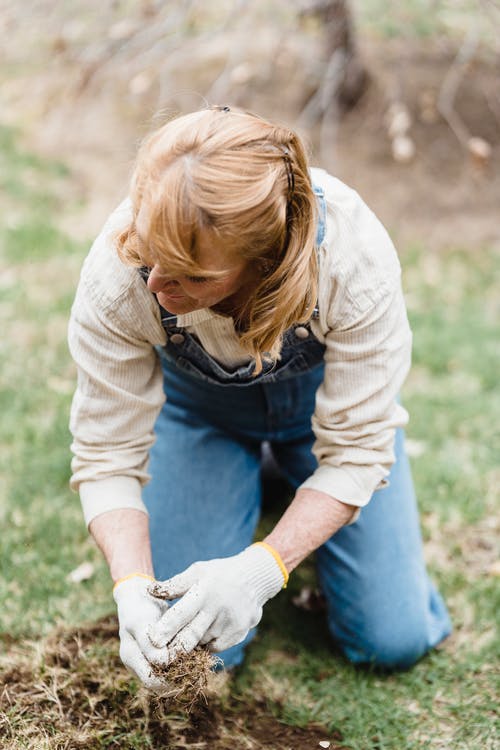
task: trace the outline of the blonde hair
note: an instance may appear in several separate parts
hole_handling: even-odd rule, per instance
[[[262,359],[279,359],[283,334],[293,324],[307,321],[311,316],[317,297],[317,264],[315,248],[316,220],[316,200],[309,175],[305,150],[298,136],[291,130],[246,112],[225,107],[212,107],[170,121],[145,138],[138,152],[131,188],[133,220],[117,237],[117,250],[123,262],[138,267],[146,265],[145,255],[172,273],[199,274],[213,279],[221,273],[203,269],[196,263],[196,251],[199,234],[208,228],[229,251],[259,267],[259,280],[240,314],[239,338],[241,345],[256,361],[255,375],[262,371]],[[135,226],[137,215],[145,203],[149,219],[147,236],[139,238]]]

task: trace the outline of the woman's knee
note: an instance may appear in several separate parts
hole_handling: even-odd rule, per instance
[[[384,628],[368,627],[363,632],[356,636],[343,637],[338,633],[333,633],[345,656],[355,665],[370,665],[377,668],[387,670],[405,670],[414,665],[429,649],[428,638],[424,627],[415,622],[412,626],[407,624],[403,628],[394,623],[393,625],[387,624]]]

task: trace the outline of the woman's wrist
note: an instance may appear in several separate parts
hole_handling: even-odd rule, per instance
[[[119,564],[112,563],[109,565],[110,575],[114,585],[126,579],[136,576],[147,577],[154,581],[154,573],[151,565],[139,564],[134,565],[129,563],[121,565]]]
[[[310,554],[341,528],[348,523],[357,509],[322,492],[306,488],[300,488],[297,492],[295,498],[271,532],[263,541],[276,550],[289,574]]]
[[[90,532],[104,556],[108,564],[111,577],[114,583],[127,576],[138,574],[154,577],[149,536],[149,518],[144,512],[133,509],[121,509],[106,512],[94,518],[89,527]]]

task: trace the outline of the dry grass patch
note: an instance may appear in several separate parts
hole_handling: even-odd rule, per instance
[[[104,748],[166,748],[173,750],[189,747],[214,750],[259,750],[264,747],[279,750],[318,748],[320,741],[330,740],[331,750],[339,748],[327,731],[317,725],[303,729],[285,725],[273,716],[263,700],[255,700],[250,704],[220,688],[229,681],[209,671],[213,657],[202,651],[181,657],[168,672],[169,690],[166,696],[155,696],[139,687],[122,665],[118,653],[117,622],[115,616],[73,629],[58,628],[42,643],[9,643],[9,655],[1,658],[3,669],[0,679],[0,735],[4,738],[2,748],[6,750],[17,748],[65,750],[100,750]]]
[[[166,700],[184,706],[189,713],[199,704],[207,701],[207,693],[210,692],[213,669],[218,660],[205,648],[199,648],[189,653],[181,654],[171,663],[167,666],[153,665],[152,670],[153,674],[162,680],[165,686],[159,700]]]

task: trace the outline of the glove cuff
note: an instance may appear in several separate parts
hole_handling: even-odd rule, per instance
[[[256,543],[244,550],[242,554],[245,558],[245,562],[248,567],[247,579],[256,592],[259,602],[263,603],[277,594],[283,588],[285,577],[281,567],[272,551],[270,551],[269,546]]]
[[[143,573],[137,572],[126,575],[118,579],[115,583],[112,590],[116,602],[116,592],[119,586],[123,583],[127,581],[131,580],[135,578],[141,578],[149,580],[147,581],[152,581],[156,580],[153,577]]]
[[[278,564],[283,575],[284,582],[282,587],[286,589],[289,578],[289,574],[278,551],[273,547],[266,542],[260,541],[255,543],[251,546],[260,546],[267,550],[274,558]]]

